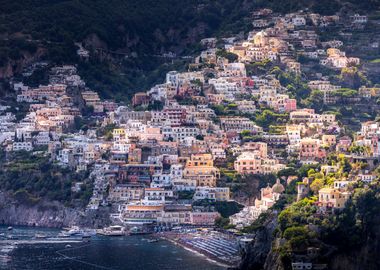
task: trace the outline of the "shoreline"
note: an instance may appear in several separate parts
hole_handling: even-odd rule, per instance
[[[168,241],[178,246],[195,254],[205,258],[207,260],[215,264],[223,267],[227,269],[233,269],[237,267],[237,265],[232,265],[227,263],[226,261],[218,259],[212,256],[211,256],[205,252],[202,252],[197,250],[182,243],[164,235],[154,234],[154,236],[160,238],[160,239]]]
[[[186,245],[179,240],[173,239],[173,238],[163,234],[157,233],[152,233],[151,236],[157,238],[167,241],[173,244],[193,253],[197,255],[202,257],[208,261],[214,264],[225,268],[226,269],[235,269],[237,266],[237,264],[232,264],[225,260],[223,260],[205,252],[203,252],[194,248],[190,246]],[[17,225],[1,224],[0,226],[4,227],[8,226],[12,226],[28,228],[33,228],[39,230],[45,230],[43,229],[52,230],[62,230],[65,228],[63,227],[53,227],[39,226]],[[125,237],[131,236],[129,235],[125,235]]]

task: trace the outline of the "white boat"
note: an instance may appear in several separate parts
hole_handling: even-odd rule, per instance
[[[57,236],[59,238],[66,238],[70,237],[70,233],[69,235],[68,233],[63,231],[64,232],[60,232]]]
[[[15,248],[15,246],[13,245],[7,245],[3,247],[0,251],[0,252],[4,253],[8,253],[14,250]]]
[[[65,230],[61,232],[58,235],[59,238],[65,238],[73,236],[78,236],[87,237],[92,236],[96,234],[96,230],[92,229],[84,229],[78,227],[78,226],[74,226],[72,227],[63,229]]]
[[[77,226],[74,226],[70,228],[67,233],[68,234],[72,236],[78,235],[79,236],[84,234],[84,231]]]
[[[125,236],[126,234],[125,228],[123,226],[115,225],[114,226],[110,226],[101,230],[98,230],[98,234],[109,236]]]
[[[159,241],[159,239],[150,239],[149,238],[148,243],[154,243]]]
[[[96,230],[94,229],[84,229],[84,235],[85,237],[89,236],[93,236],[96,235]]]
[[[40,233],[36,233],[35,236],[36,239],[46,239],[47,237],[47,235]]]

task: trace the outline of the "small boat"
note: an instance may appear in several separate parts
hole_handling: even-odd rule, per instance
[[[101,230],[98,230],[97,233],[102,235],[109,236],[125,236],[126,234],[125,228],[123,226],[115,225],[114,226],[110,226]]]
[[[159,239],[150,239],[146,242],[150,243],[154,243],[159,241]]]
[[[70,248],[73,247],[69,244],[68,244],[64,247],[66,248]]]
[[[47,235],[39,233],[36,233],[35,236],[36,239],[46,239],[47,237]]]
[[[13,228],[14,227],[10,226],[6,229],[9,231],[13,230]]]
[[[83,230],[84,232],[85,237],[86,235],[91,236],[95,236],[97,233],[95,229],[85,229]]]
[[[80,236],[84,234],[84,231],[77,226],[73,226],[67,233],[72,236]]]
[[[71,237],[69,236],[71,235],[66,232],[61,232],[56,236],[59,238],[66,238]]]
[[[64,237],[68,237],[65,235],[72,236],[78,236],[91,235],[95,235],[96,233],[96,231],[92,229],[82,229],[77,226],[72,226],[74,227],[69,228],[69,230],[65,232],[66,231],[61,232],[61,236]]]
[[[8,246],[4,246],[0,251],[0,252],[4,253],[8,253],[14,250],[15,246],[13,245],[6,245]]]

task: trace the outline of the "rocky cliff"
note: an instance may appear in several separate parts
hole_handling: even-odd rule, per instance
[[[94,211],[86,212],[82,209],[66,207],[58,202],[41,201],[35,204],[21,204],[11,196],[2,192],[0,195],[0,224],[13,225],[38,226],[43,227],[54,227],[58,228],[71,226],[74,225],[79,225],[87,227],[98,228],[105,226],[109,224],[109,214],[108,209],[102,209],[98,211]]]
[[[373,270],[380,269],[380,262],[377,256],[380,252],[380,221],[372,226],[365,240],[354,247],[345,248],[345,243],[337,243],[337,245],[325,245],[325,249],[329,251],[312,258],[312,262],[319,264],[325,264],[328,270]],[[254,241],[251,243],[242,257],[242,261],[239,267],[242,270],[284,270],[291,269],[291,261],[282,258],[279,249],[286,243],[284,239],[278,238],[277,224],[277,216],[271,214],[268,218],[263,227],[258,230],[255,234]]]
[[[259,269],[282,269],[277,267],[277,266],[267,259],[272,259],[269,255],[272,249],[272,244],[274,240],[274,236],[275,230],[277,226],[277,215],[271,214],[266,221],[263,226],[256,231],[254,235],[254,239],[248,247],[246,251],[242,255],[242,261],[239,267],[239,269],[243,270],[248,269],[254,270]],[[264,268],[268,266],[275,268]]]
[[[46,53],[46,49],[41,47],[40,47],[33,53],[32,53],[25,51],[20,51],[20,57],[17,59],[8,59],[6,62],[5,60],[3,65],[0,65],[0,79],[6,78],[10,78],[17,74],[21,73],[23,69],[24,68],[29,65],[41,59]]]

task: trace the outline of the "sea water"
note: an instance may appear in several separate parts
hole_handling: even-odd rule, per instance
[[[85,242],[78,238],[70,238],[59,240],[54,240],[60,231],[53,229],[34,228],[24,227],[16,227],[10,231],[5,227],[0,227],[0,269],[31,269],[35,270],[56,269],[92,269],[137,270],[141,269],[148,270],[177,270],[225,269],[223,267],[214,263],[209,261],[204,257],[193,253],[167,241],[150,242],[143,236],[108,237],[102,236],[93,236],[89,242]],[[43,234],[47,239],[36,239],[35,234]]]

